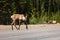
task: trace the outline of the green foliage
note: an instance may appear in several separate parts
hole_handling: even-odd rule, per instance
[[[35,24],[46,23],[46,21],[48,21],[52,20],[50,21],[55,20],[60,23],[60,0],[0,0],[0,24],[10,24],[11,22],[10,16],[13,14],[17,13],[21,14],[19,13],[22,13],[26,15],[27,13],[29,20],[30,25],[31,24]]]
[[[37,22],[37,20],[34,16],[33,14],[32,17],[30,19],[30,24],[36,24]]]

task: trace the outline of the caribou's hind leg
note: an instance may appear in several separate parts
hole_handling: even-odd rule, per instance
[[[20,27],[21,23],[19,19],[19,25],[18,30],[20,30]]]
[[[14,25],[13,21],[11,24],[12,28],[13,31],[13,23]]]
[[[13,26],[15,22],[14,20],[11,24],[12,28],[13,31]]]
[[[19,20],[19,25],[18,30],[20,30],[20,27],[22,22],[23,21]]]
[[[16,26],[15,22],[14,20],[11,24],[12,28],[13,31],[13,24],[17,30],[18,30]]]
[[[14,20],[14,25],[17,30],[18,30],[18,27],[17,29],[16,24]]]

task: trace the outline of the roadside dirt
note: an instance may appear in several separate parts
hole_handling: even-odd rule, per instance
[[[27,30],[32,30],[41,29],[51,29],[49,28],[53,29],[56,28],[60,28],[60,24],[33,24],[35,25],[32,24],[27,26],[29,27],[28,28],[30,29]],[[11,25],[0,25],[0,31],[5,31],[12,30],[11,27]],[[20,30],[26,30],[26,26],[25,25],[21,25]],[[15,30],[16,30],[15,26],[14,29]],[[18,28],[18,25],[17,26]]]

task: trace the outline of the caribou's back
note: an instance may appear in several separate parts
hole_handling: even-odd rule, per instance
[[[26,20],[26,17],[22,14],[14,14],[10,17],[14,20],[18,19],[21,20]]]

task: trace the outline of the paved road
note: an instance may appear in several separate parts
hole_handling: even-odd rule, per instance
[[[44,29],[32,30],[20,30],[22,31],[17,30],[11,31],[0,31],[0,40],[60,40],[60,28],[55,28],[57,29]]]

